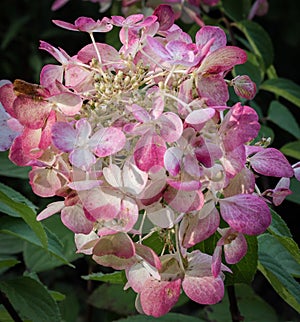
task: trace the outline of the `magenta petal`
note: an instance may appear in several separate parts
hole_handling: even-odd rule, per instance
[[[255,171],[259,173],[267,176],[282,177],[291,177],[294,175],[294,171],[286,158],[281,152],[274,148],[267,148],[257,153],[250,158],[250,163],[252,167]]]
[[[246,194],[241,194],[231,197],[219,200],[220,206],[220,211],[223,218],[230,226],[230,227],[239,232],[250,235],[257,235],[263,233],[267,229],[271,222],[271,216],[270,211],[266,203],[260,198],[258,196]]]
[[[159,281],[150,277],[145,283],[143,289],[140,294],[140,299],[141,305],[143,310],[146,315],[150,315],[155,317],[159,317],[169,312],[173,306],[177,303],[180,294],[181,280],[179,279],[170,282],[166,281]]]

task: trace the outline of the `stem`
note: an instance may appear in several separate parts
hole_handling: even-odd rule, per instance
[[[23,322],[23,321],[18,314],[12,305],[9,300],[4,293],[0,292],[0,303],[2,303],[5,308],[15,322]]]
[[[236,296],[235,291],[234,285],[231,285],[227,287],[228,294],[230,306],[230,310],[232,319],[232,322],[237,322],[244,321],[244,317],[241,315],[239,310]]]

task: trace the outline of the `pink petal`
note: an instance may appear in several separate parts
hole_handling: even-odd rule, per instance
[[[237,95],[246,99],[251,100],[255,97],[256,93],[256,84],[251,80],[249,76],[245,75],[241,75],[243,76],[238,76],[231,80],[230,85],[231,83],[234,87],[234,90]]]
[[[204,46],[212,39],[213,39],[213,43],[210,47],[209,51],[212,52],[219,48],[226,46],[227,40],[225,32],[220,28],[219,27],[211,26],[203,26],[196,34],[195,38],[196,42],[197,45]]]
[[[168,30],[173,24],[175,20],[174,12],[173,11],[169,5],[160,4],[160,5],[156,7],[153,13],[153,15],[157,16],[158,18],[159,26],[160,24],[159,30],[164,31]]]
[[[215,110],[212,108],[208,108],[210,107],[192,111],[187,117],[186,116],[185,122],[192,125],[196,125],[198,131],[201,130],[207,121],[212,118],[215,114]]]
[[[81,97],[73,93],[62,93],[48,98],[48,101],[53,103],[62,113],[68,116],[72,116],[78,114],[82,106],[82,102]]]
[[[0,87],[0,101],[4,108],[7,113],[11,116],[16,118],[16,116],[13,105],[14,101],[16,98],[17,97],[14,92],[13,85],[12,83],[7,83]]]
[[[147,172],[153,167],[158,166],[163,166],[164,156],[166,150],[165,141],[159,136],[155,134],[147,133],[140,138],[136,145],[134,153],[134,159],[136,164],[140,170]]]
[[[238,64],[242,64],[246,62],[247,58],[246,52],[238,47],[232,46],[226,46],[217,49],[210,54],[205,58],[200,66],[199,71],[203,73],[216,74],[226,72],[231,69]]]
[[[65,122],[56,122],[52,127],[52,136],[53,144],[60,150],[64,152],[70,152],[75,148],[75,144],[77,135],[77,133],[73,126],[69,123]]]
[[[259,173],[267,176],[282,177],[291,177],[294,175],[294,171],[286,158],[281,152],[274,148],[267,148],[263,150],[250,157],[250,163],[252,167],[255,171]]]
[[[47,102],[43,100],[38,99],[34,99],[30,97],[23,95],[19,95],[15,100],[13,105],[14,107],[16,117],[21,124],[32,129],[37,129],[42,128],[45,124],[47,118],[51,110],[51,105]]]
[[[258,120],[258,116],[254,109],[248,106],[242,106],[241,103],[237,103],[232,107],[226,115],[221,125],[220,130],[220,134],[222,135],[224,147],[228,151],[235,149],[237,146],[247,142],[254,139],[257,135],[260,128]]]
[[[173,179],[169,178],[171,179],[167,179],[167,184],[169,184],[169,185],[177,190],[188,191],[193,191],[198,190],[200,189],[202,185],[200,181],[198,180],[183,181],[182,179]]]
[[[224,249],[225,259],[228,264],[235,264],[237,263],[246,255],[247,251],[247,242],[243,234],[239,233],[236,238],[229,243],[224,245]]]
[[[106,255],[113,255],[124,259],[128,259],[134,256],[135,254],[135,249],[134,244],[131,239],[127,234],[123,233],[117,233],[113,235],[105,236],[101,237],[93,249],[93,254],[100,257]]]
[[[164,194],[164,198],[168,205],[170,206],[174,209],[179,212],[187,212],[201,209],[204,203],[204,199],[203,195],[201,191],[188,191],[178,190],[169,187]]]
[[[124,146],[126,142],[126,138],[124,134],[120,129],[112,127],[108,127],[110,128],[103,128],[97,131],[92,137],[89,144],[90,146],[98,157],[103,157],[114,154],[120,151]]]
[[[150,277],[145,283],[143,289],[140,294],[140,300],[142,308],[145,314],[157,317],[161,316],[169,312],[173,306],[177,303],[180,294],[181,280],[179,279],[170,282],[166,281],[159,281]]]
[[[161,137],[167,142],[169,143],[177,141],[181,135],[183,130],[183,125],[181,119],[175,114],[171,112],[166,112],[161,115],[159,119],[160,133]]]
[[[62,209],[61,214],[61,219],[64,225],[74,232],[75,233],[80,233],[87,234],[91,232],[93,228],[93,222],[87,219],[81,206],[77,205],[73,205],[75,206],[69,206]]]
[[[260,198],[254,195],[244,194],[240,194],[234,196],[219,200],[220,206],[220,211],[223,218],[230,226],[230,227],[239,232],[250,235],[257,235],[263,233],[267,229],[271,222],[271,216],[270,211],[266,203]]]
[[[189,274],[186,274],[184,279],[182,283],[183,290],[190,299],[200,304],[209,305],[215,304],[222,300],[224,293],[224,284],[222,278],[220,277],[207,276],[199,277],[190,276]]]
[[[53,23],[58,26],[64,29],[75,31],[78,31],[78,28],[73,24],[59,20],[52,20]]]
[[[39,221],[47,218],[57,213],[61,213],[60,212],[64,207],[64,201],[59,201],[55,202],[48,204],[46,208],[42,211],[39,214],[36,218]]]
[[[176,147],[169,147],[171,148],[167,149],[164,155],[164,161],[165,169],[169,172],[171,176],[176,176],[179,172],[181,168],[181,162],[183,155],[183,151]]]

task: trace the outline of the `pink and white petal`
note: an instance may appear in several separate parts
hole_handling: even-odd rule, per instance
[[[122,173],[123,184],[125,189],[127,193],[129,193],[133,195],[137,195],[141,193],[144,189],[147,183],[148,177],[148,173],[139,169],[136,165],[129,161],[126,161],[124,165]]]
[[[77,134],[77,132],[71,124],[66,122],[56,122],[52,127],[52,140],[54,145],[60,150],[64,152],[70,152],[75,149],[75,145]]]
[[[187,296],[192,300],[200,304],[206,305],[210,305],[215,304],[222,300],[224,296],[224,285],[223,281],[221,277],[205,276],[201,277],[193,276],[186,274],[184,279],[182,283],[182,287]]]
[[[87,148],[75,148],[69,155],[69,159],[71,164],[83,170],[87,170],[90,169],[91,166],[96,163],[96,158],[92,152]]]
[[[232,228],[238,232],[250,235],[257,235],[263,233],[267,229],[271,222],[271,216],[270,211],[266,203],[260,198],[258,196],[246,194],[240,194],[234,196],[219,200],[220,206],[220,211],[223,218],[230,226]]]
[[[183,125],[181,119],[175,114],[171,112],[165,112],[160,116],[158,120],[160,128],[160,134],[163,139],[167,142],[171,143],[177,141],[180,137],[182,133],[183,129]]]
[[[143,265],[142,262],[138,262],[126,270],[126,275],[128,282],[129,286],[136,292],[139,293],[143,290],[146,280],[151,277],[150,273],[147,270]]]
[[[164,164],[165,168],[169,173],[172,176],[177,176],[180,171],[181,167],[181,159],[182,161],[183,154],[182,150],[176,147],[169,147],[171,148],[167,149],[164,155]]]
[[[243,234],[239,233],[236,238],[229,243],[230,244],[225,243],[224,247],[224,251],[225,259],[228,264],[235,264],[237,263],[246,255],[247,251],[247,242]]]
[[[57,94],[59,92],[56,85],[56,81],[57,81],[62,84],[63,79],[64,67],[59,65],[47,64],[42,69],[40,75],[40,83],[42,86],[47,88],[52,95]]]
[[[82,253],[88,255],[92,255],[92,249],[96,243],[98,241],[99,237],[94,231],[92,231],[88,234],[84,234],[78,233],[80,234],[75,234],[74,239],[77,250],[76,252],[78,253]]]
[[[155,268],[158,270],[160,270],[162,265],[161,266],[161,262],[158,256],[157,255],[151,248],[141,244],[135,244],[136,254],[137,255],[141,257],[154,268]]]
[[[64,114],[68,116],[72,116],[78,114],[82,106],[82,101],[80,97],[76,94],[72,93],[69,93],[65,92],[67,93],[62,93],[52,96],[47,100],[52,103],[53,103],[55,107],[56,107]]]
[[[48,43],[44,41],[40,41],[40,45],[39,49],[41,49],[46,51],[52,55],[55,59],[63,65],[67,64],[70,59],[70,56],[66,54],[66,53],[64,50],[55,48],[55,47]],[[53,66],[55,65],[50,65]]]
[[[94,134],[90,140],[89,145],[93,150],[93,151],[97,156],[102,157],[103,157],[114,154],[120,151],[124,146],[126,142],[126,138],[124,134],[120,129],[112,127],[108,127],[110,128],[104,128],[99,130]]]
[[[143,123],[150,122],[151,119],[149,114],[145,109],[140,106],[136,104],[132,104],[131,106],[127,106],[127,108],[133,115],[137,121]]]
[[[73,24],[59,20],[52,20],[53,23],[58,26],[64,29],[75,31],[78,31],[78,28]]]
[[[166,183],[177,190],[188,191],[193,191],[198,190],[200,189],[202,185],[200,181],[198,180],[183,181],[182,179],[174,179],[168,178]]]
[[[294,171],[286,158],[280,151],[274,148],[267,148],[258,152],[251,157],[250,158],[250,163],[252,167],[255,171],[259,173],[267,176],[282,177],[291,177],[294,175]]]
[[[39,221],[47,218],[57,213],[61,213],[59,212],[65,207],[64,202],[65,201],[58,201],[48,204],[47,206],[44,210],[40,212],[36,218]]]
[[[202,129],[207,121],[211,119],[215,114],[215,110],[212,108],[206,107],[208,108],[204,108],[192,111],[187,117],[186,116],[185,122],[191,125],[196,127],[198,131]]]
[[[61,182],[56,171],[51,170],[53,169],[41,168],[33,168],[30,172],[29,174],[30,184],[34,193],[42,197],[50,197],[55,196],[57,190],[61,188]]]
[[[170,282],[166,281],[159,281],[153,278],[148,278],[144,284],[143,290],[140,293],[140,300],[141,306],[143,310],[146,315],[150,315],[154,317],[159,317],[168,313],[171,309],[177,302],[180,294],[181,280],[179,279]]]
[[[147,216],[152,223],[157,226],[163,228],[170,228],[174,226],[175,216],[173,211],[170,207],[161,205],[161,203],[154,203],[146,208],[146,210]]]
[[[73,206],[69,206],[64,208],[61,212],[61,219],[64,225],[75,233],[89,234],[92,231],[94,223],[86,218],[85,214],[81,205],[75,205]]]
[[[118,215],[118,219],[120,222],[119,227],[120,225],[120,231],[127,232],[131,230],[135,224],[138,218],[139,210],[137,205],[134,200],[128,197],[125,197],[121,202],[121,207],[120,211]]]
[[[123,185],[121,173],[121,169],[116,165],[114,164],[110,164],[109,167],[107,167],[103,168],[103,174],[106,181],[113,187],[122,189]]]
[[[216,232],[220,222],[220,217],[218,211],[212,203],[213,207],[211,209],[210,204],[204,204],[204,205],[198,214],[194,215],[188,215],[184,217],[180,225],[180,233],[182,240],[182,244],[185,248],[189,248],[202,241],[206,239]],[[205,213],[205,215],[202,214]]]
[[[203,195],[201,191],[189,191],[177,190],[173,188],[169,187],[164,194],[164,199],[170,207],[179,212],[187,212],[201,209],[204,203],[204,199]]]

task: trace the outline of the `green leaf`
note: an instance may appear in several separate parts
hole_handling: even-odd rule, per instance
[[[300,204],[300,183],[297,179],[293,178],[291,180],[290,189],[291,189],[293,193],[286,198],[286,199],[295,203]]]
[[[284,154],[286,155],[294,158],[300,160],[300,140],[296,141],[294,141],[286,144],[282,147],[281,147],[280,151]]]
[[[272,101],[269,108],[268,113],[268,119],[274,123],[281,128],[288,132],[294,136],[299,139],[300,137],[300,129],[298,124],[295,118],[292,113],[291,113],[287,107],[277,101]]]
[[[34,211],[26,205],[22,203],[14,201],[1,191],[0,192],[0,205],[3,204],[7,207],[4,208],[10,209],[9,213],[14,214],[23,218],[23,219],[30,227],[35,233],[41,242],[43,246],[43,247],[47,247],[48,242],[46,233],[41,223],[36,220],[36,215]],[[3,207],[1,207],[1,210],[3,210]]]
[[[280,217],[280,215],[276,213],[273,209],[270,209],[272,217],[272,221],[270,226],[268,227],[268,231],[274,235],[285,237],[289,237],[292,238],[291,232],[290,231],[287,225],[284,220]]]
[[[57,304],[49,293],[44,286],[35,280],[28,277],[22,277],[14,279],[0,282],[0,288],[5,294],[14,307],[20,314],[22,316],[30,319],[34,322],[61,322],[60,313]]]
[[[9,160],[7,152],[0,152],[0,165],[1,163],[0,174],[2,176],[24,179],[28,179],[28,174],[31,168],[32,167],[21,167],[16,165]]]
[[[8,197],[12,200],[16,202],[25,204],[35,212],[37,210],[37,206],[36,206],[29,200],[20,193],[19,192],[4,184],[0,182],[0,191],[2,192]],[[16,211],[11,211],[11,215],[9,212],[9,207],[6,207],[7,211],[7,212],[2,209],[2,207],[5,207],[5,205],[0,203],[0,211],[1,211],[9,215],[18,216],[20,216],[14,212]]]
[[[245,317],[245,321],[257,321],[278,322],[278,318],[274,309],[270,305],[257,295],[256,295],[251,287],[247,285],[243,284],[239,284],[235,286],[236,296],[238,300],[238,305],[241,315]],[[204,310],[209,321],[226,322],[233,320],[230,313],[229,306],[230,306],[227,292],[226,292],[222,302],[208,307],[204,309]]]
[[[0,233],[0,254],[14,254],[22,252],[24,247],[24,241],[19,238],[15,236],[6,234]]]
[[[136,313],[135,304],[136,293],[131,289],[124,291],[123,289],[123,285],[111,284],[106,283],[98,287],[91,295],[88,299],[88,303],[93,306],[98,308],[103,309],[117,313],[121,315],[131,315]]]
[[[59,216],[52,216],[45,220],[43,224],[47,227],[48,231],[55,231],[55,238],[60,241],[60,245],[61,252],[66,260],[69,262],[72,262],[79,258],[83,256],[83,254],[77,254],[74,239],[74,233],[65,227],[62,223]],[[26,266],[30,271],[39,272],[52,269],[60,266],[64,264],[61,260],[49,252],[45,252],[45,250],[33,244],[27,243],[24,248],[23,256]]]
[[[259,259],[258,268],[268,280],[277,293],[290,305],[297,311],[300,312],[300,284],[293,278],[291,274],[298,275],[300,267],[291,254],[276,237],[268,234],[264,234],[258,237],[259,247],[259,253],[258,251]],[[281,237],[281,239],[290,241],[290,238]]]
[[[223,9],[226,15],[230,17],[233,20],[237,21],[246,19],[250,10],[251,5],[251,1],[249,0],[235,1],[237,0],[223,0],[222,3]]]
[[[274,94],[282,97],[291,102],[297,106],[300,107],[300,86],[294,82],[288,79],[282,78],[273,78],[275,79],[270,79],[261,84],[260,89],[268,91],[274,93]]]
[[[273,47],[271,39],[267,32],[258,24],[252,21],[248,20],[244,20],[236,23],[234,25],[243,32],[252,48],[253,52],[260,58],[262,65],[263,70],[266,71],[273,62],[274,56]]]
[[[226,273],[225,285],[230,285],[238,283],[243,283],[250,284],[253,279],[257,269],[257,257],[258,259],[257,250],[257,240],[256,236],[245,236],[248,246],[247,254],[245,255],[241,261],[234,265],[227,265],[232,271],[232,273]]]
[[[59,259],[65,264],[69,264],[68,260],[65,257],[62,252],[62,246],[59,240],[50,230],[46,229],[45,230],[47,234],[48,240],[48,245],[45,250],[41,242],[36,235],[24,221],[18,218],[8,217],[2,217],[0,220],[0,233],[3,233],[12,235],[40,247],[42,247],[45,252],[49,252]]]
[[[192,317],[187,315],[176,313],[169,313],[161,317],[157,318],[156,318],[149,316],[138,315],[129,317],[124,319],[120,319],[114,322],[157,322],[155,321],[164,322],[203,322],[207,321],[200,318]]]
[[[19,263],[21,262],[14,257],[12,257],[0,256],[0,269],[5,268],[9,268],[14,266],[18,264]]]
[[[65,300],[66,296],[60,292],[51,290],[50,289],[49,293],[56,302],[58,301],[62,301]]]
[[[82,276],[83,279],[88,280],[98,281],[111,283],[112,284],[120,284],[124,285],[126,281],[126,280],[124,277],[123,272],[117,271],[119,272],[115,272],[108,274],[104,274],[100,272],[98,273],[94,273],[84,276]]]

